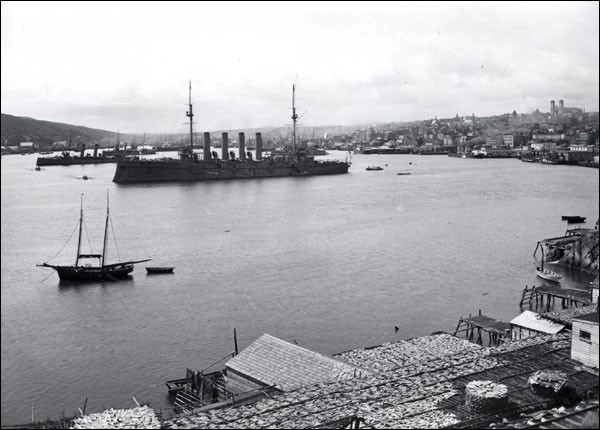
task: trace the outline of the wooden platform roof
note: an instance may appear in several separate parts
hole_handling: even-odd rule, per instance
[[[518,316],[511,320],[511,324],[532,330],[548,334],[556,334],[565,328],[565,325],[561,324],[542,318],[540,314],[526,310]]]
[[[364,371],[348,364],[339,361],[282,340],[267,334],[266,333],[225,364],[226,367],[260,382],[268,386],[278,386],[283,392],[305,385],[332,381],[338,379],[346,379],[354,377]]]

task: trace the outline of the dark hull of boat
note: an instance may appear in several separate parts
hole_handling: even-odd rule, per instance
[[[173,273],[174,269],[174,267],[146,267],[146,270],[148,274],[160,274]]]
[[[71,281],[92,281],[111,280],[114,278],[123,278],[133,271],[134,267],[133,265],[125,265],[107,268],[95,267],[84,267],[64,266],[55,266],[45,265],[54,269],[55,269],[59,276],[60,280]]]
[[[90,164],[116,163],[118,161],[116,158],[108,157],[42,157],[38,157],[36,164],[38,166],[52,166],[56,165],[60,166]]]
[[[234,179],[245,179],[279,177],[340,174],[348,172],[349,164],[345,162],[329,161],[300,160],[292,162],[267,160],[257,161],[226,161],[220,160],[200,161],[178,160],[122,160],[118,162],[114,177],[113,182],[122,184],[152,182],[179,181],[208,181]]]

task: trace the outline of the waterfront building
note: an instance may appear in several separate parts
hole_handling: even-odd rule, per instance
[[[572,323],[571,358],[582,363],[587,366],[598,369],[599,365],[599,313],[597,311],[583,316],[573,318]]]
[[[564,134],[556,133],[536,133],[532,136],[532,140],[541,142],[546,141],[551,141],[555,142],[560,141],[565,139],[565,135]]]
[[[234,394],[239,394],[268,387],[274,387],[280,391],[289,391],[303,386],[343,379],[350,379],[360,375],[361,370],[353,366],[268,335],[264,334],[236,356],[226,363],[227,383],[227,391]]]
[[[543,142],[535,142],[535,141],[530,143],[530,149],[533,151],[552,151],[556,150],[556,142],[549,141]]]
[[[512,148],[514,147],[514,136],[511,134],[504,134],[503,137],[503,144]]]
[[[525,339],[531,337],[546,334],[554,335],[559,333],[565,329],[565,326],[545,319],[540,318],[540,315],[534,312],[526,310],[521,314],[510,321],[511,329],[511,339],[512,341]]]

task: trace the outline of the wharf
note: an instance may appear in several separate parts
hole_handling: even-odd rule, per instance
[[[196,412],[178,416],[163,422],[163,428],[317,428],[332,422],[360,422],[360,428],[485,428],[494,423],[502,424],[504,418],[515,419],[524,414],[534,414],[557,405],[557,399],[532,390],[527,379],[538,370],[550,370],[564,372],[578,394],[583,397],[598,395],[598,379],[593,377],[576,362],[570,359],[570,335],[542,336],[503,344],[497,347],[483,348],[447,335],[432,336],[394,343],[374,349],[357,350],[342,356],[352,364],[363,365],[374,373],[358,378],[306,386],[265,399],[253,404],[219,410]],[[496,381],[507,386],[509,402],[505,408],[489,414],[467,408],[465,404],[465,386],[474,379]],[[444,346],[447,341],[452,345],[463,342],[451,351]],[[405,363],[400,357],[408,357]],[[389,359],[394,356],[395,364]]]
[[[511,328],[510,323],[504,322],[481,314],[481,310],[479,310],[479,314],[475,316],[469,315],[468,319],[461,317],[454,333],[454,336],[465,331],[465,337],[472,341],[475,335],[475,330],[477,330],[477,337],[475,338],[475,342],[481,345],[483,343],[482,338],[482,333],[488,333],[489,341],[489,345],[497,345],[510,339],[510,332]]]
[[[551,306],[555,304],[556,297],[561,300],[562,309],[573,307],[591,305],[591,296],[589,292],[581,290],[543,285],[538,287],[533,286],[530,290],[526,284],[519,304],[521,308],[525,304],[529,304],[530,309],[534,303],[537,310],[540,307],[544,307],[544,295],[546,298],[545,310],[549,311]]]

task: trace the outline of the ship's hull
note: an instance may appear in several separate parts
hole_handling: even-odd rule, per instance
[[[117,158],[107,157],[38,157],[36,164],[38,166],[71,165],[94,164],[111,163],[115,163],[118,161]]]
[[[265,160],[259,161],[233,161],[213,160],[209,161],[167,160],[122,160],[118,162],[113,181],[120,184],[147,182],[180,181],[206,181],[236,179],[267,178],[274,177],[303,176],[340,174],[348,172],[349,163],[334,161],[316,161],[312,160],[284,161]]]
[[[127,264],[101,268],[103,267],[91,267],[81,266],[77,267],[73,266],[55,266],[45,264],[44,266],[53,268],[57,273],[60,279],[60,280],[71,281],[92,281],[111,280],[115,278],[123,278],[133,271],[134,267],[132,264]]]

